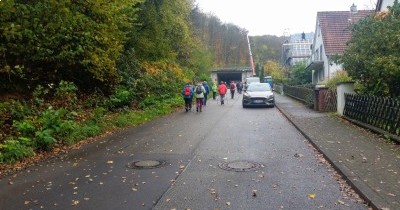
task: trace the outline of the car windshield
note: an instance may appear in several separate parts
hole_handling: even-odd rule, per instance
[[[255,82],[260,82],[260,79],[257,77],[249,77],[251,78],[247,78],[246,80],[248,84]]]
[[[249,85],[249,88],[248,86],[247,91],[251,92],[258,91],[271,91],[271,88],[269,84],[263,83],[259,83],[255,84],[256,83]]]

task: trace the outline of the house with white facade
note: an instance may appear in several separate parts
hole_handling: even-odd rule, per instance
[[[316,24],[312,49],[312,53],[310,60],[306,69],[312,71],[312,78],[313,84],[320,84],[327,81],[337,71],[343,69],[342,64],[338,63],[335,63],[333,59],[335,55],[339,55],[343,54],[346,48],[346,44],[351,37],[351,24],[355,23],[361,19],[374,14],[375,10],[358,10],[354,3],[349,11],[331,11],[319,12],[317,13]]]
[[[376,10],[377,12],[387,10],[388,5],[389,6],[393,6],[394,5],[394,1],[396,0],[378,0],[376,7]]]

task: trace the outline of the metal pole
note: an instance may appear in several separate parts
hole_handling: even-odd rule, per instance
[[[255,70],[254,65],[253,58],[252,54],[251,49],[249,38],[249,37],[247,34],[247,39],[249,51],[250,58],[250,62],[253,76],[257,75],[255,74]]]

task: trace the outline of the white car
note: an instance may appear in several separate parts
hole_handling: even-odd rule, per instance
[[[268,83],[251,83],[244,92],[242,100],[242,104],[243,108],[245,108],[251,106],[259,107],[261,106],[274,107],[275,103],[274,102],[274,94],[271,87]]]
[[[255,82],[258,83],[260,83],[260,78],[258,77],[247,77],[245,81],[247,82],[247,86],[248,85]]]

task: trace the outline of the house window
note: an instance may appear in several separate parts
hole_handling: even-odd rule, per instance
[[[322,61],[323,60],[322,57],[322,51],[323,53],[322,48],[322,44],[320,47],[320,59],[318,59]]]
[[[323,67],[319,72],[320,74],[319,73],[320,79],[319,79],[321,82],[324,81],[325,77],[325,71]]]
[[[319,60],[319,49],[317,49],[315,55],[315,60]]]

